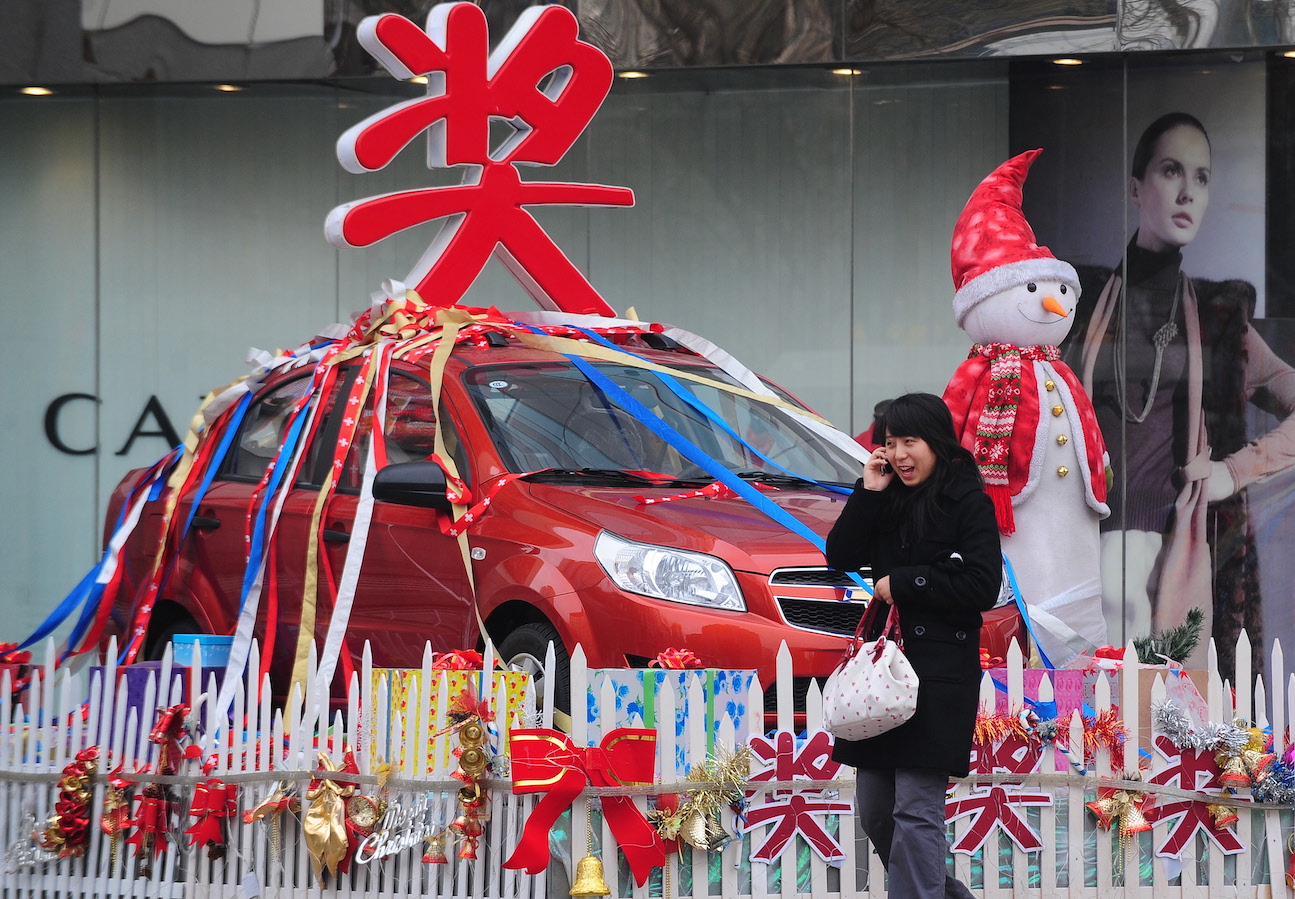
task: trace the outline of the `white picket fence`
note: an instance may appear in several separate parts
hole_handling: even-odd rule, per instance
[[[848,813],[819,819],[848,856],[840,867],[825,862],[797,836],[772,864],[750,862],[771,825],[758,827],[714,853],[686,846],[641,887],[635,885],[589,790],[554,828],[553,861],[542,875],[502,869],[536,800],[512,795],[507,778],[490,781],[489,818],[476,860],[451,858],[444,866],[422,863],[423,844],[365,864],[352,863],[352,874],[316,883],[297,817],[285,814],[277,843],[264,823],[243,824],[241,813],[269,794],[276,780],[292,781],[303,798],[320,749],[340,762],[342,745],[355,748],[363,794],[378,793],[376,771],[381,760],[404,757],[387,784],[388,798],[406,808],[426,800],[425,824],[439,830],[459,814],[443,714],[446,704],[412,692],[404,719],[386,709],[386,693],[371,688],[373,668],[368,659],[354,675],[346,712],[305,714],[318,705],[314,695],[298,696],[281,712],[260,701],[252,678],[239,689],[231,719],[246,726],[217,728],[214,712],[199,702],[201,759],[217,754],[210,776],[200,772],[200,759],[187,761],[173,788],[178,798],[170,840],[148,879],[137,876],[133,847],[113,843],[98,828],[109,770],[123,763],[127,775],[156,758],[156,746],[146,739],[157,710],[179,701],[179,683],[168,658],[133,708],[112,664],[98,672],[54,670],[52,645],[19,704],[12,702],[7,673],[0,681],[0,845],[7,849],[0,897],[367,897],[385,899],[428,896],[536,899],[566,895],[589,834],[613,897],[863,897],[884,895],[884,872]],[[999,829],[975,855],[954,854],[955,873],[979,895],[1061,897],[1283,895],[1292,819],[1290,808],[1243,809],[1235,830],[1247,851],[1226,857],[1197,834],[1177,864],[1151,855],[1167,823],[1122,844],[1084,808],[1103,778],[1114,778],[1108,752],[1100,751],[1095,769],[1078,775],[1053,752],[1043,752],[1041,770],[1017,778],[973,776],[958,784],[954,797],[971,795],[976,783],[992,779],[1050,795],[1051,803],[1022,813],[1046,845],[1041,852],[1023,852]],[[32,835],[52,812],[63,768],[81,748],[100,746],[87,853],[79,859],[34,860]],[[1239,718],[1272,727],[1279,753],[1285,746],[1287,722],[1295,718],[1295,689],[1288,690],[1280,646],[1273,650],[1271,688],[1252,676],[1245,634],[1238,643],[1236,701],[1211,664],[1208,693],[1210,721],[1230,723]],[[742,723],[725,716],[709,753],[704,714],[690,714],[682,738],[670,727],[658,728],[658,793],[686,793],[686,771],[723,747],[734,748]],[[229,828],[227,855],[215,862],[183,835],[193,784],[209,776],[239,785],[239,816]],[[1099,713],[1116,701],[1131,736],[1149,719],[1150,707],[1140,707],[1137,677],[1097,675],[1092,702]],[[586,722],[588,673],[579,647],[572,661],[572,742],[595,745],[612,721]],[[777,670],[777,731],[795,731],[790,656],[783,650]],[[835,780],[803,784],[816,797],[853,799],[852,769],[841,768]],[[548,697],[528,697],[527,725],[551,727],[554,677],[545,676]],[[1013,647],[1006,674],[1008,708],[1018,708],[1025,688],[1020,653]],[[748,724],[759,734],[764,697],[756,680],[747,695]],[[662,691],[656,720],[674,721],[674,694]],[[215,683],[201,684],[189,668],[188,696],[215,695]],[[819,720],[822,700],[816,686],[809,689],[807,721]],[[696,710],[704,705],[700,679],[688,686],[687,703]],[[986,709],[993,706],[996,689],[987,675],[981,687]],[[424,662],[421,684],[433,684],[430,649]],[[600,708],[614,707],[610,684],[604,684]],[[955,841],[971,824],[962,819],[949,828]],[[1164,698],[1164,684],[1157,676],[1151,703]],[[422,762],[429,747],[438,763],[428,771]],[[1082,739],[1078,716],[1071,723],[1072,740]],[[750,798],[757,803],[774,793],[765,787]],[[1048,699],[1049,681],[1044,677],[1039,698]],[[638,795],[635,804],[647,810],[647,795]],[[254,651],[248,670],[260,670]]]

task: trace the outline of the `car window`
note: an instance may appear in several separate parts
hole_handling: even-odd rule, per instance
[[[246,413],[237,443],[225,468],[225,474],[236,479],[259,480],[279,451],[291,418],[291,414],[299,400],[309,392],[311,380],[307,373],[300,377],[289,381],[256,399]]]
[[[530,472],[553,468],[573,470],[585,468],[645,471],[688,480],[706,475],[701,468],[686,458],[669,438],[621,408],[574,366],[561,362],[506,366],[481,366],[464,373],[464,383],[477,404],[498,451],[513,472]],[[787,471],[823,482],[852,483],[857,474],[857,463],[843,451],[814,434],[793,417],[775,407],[727,391],[684,380],[678,382],[682,389],[709,408],[724,422],[723,426],[674,392],[648,370],[611,363],[595,363],[599,371],[684,438],[733,471]],[[708,378],[721,383],[733,383],[718,369],[699,369]]]
[[[450,418],[438,422],[429,386],[418,379],[392,370],[389,380],[385,417],[385,446],[388,464],[426,460],[434,453],[437,426],[443,427],[446,450],[454,460],[462,479],[470,482],[467,455]],[[372,400],[362,414],[338,484],[339,491],[358,492],[361,486],[373,423]]]

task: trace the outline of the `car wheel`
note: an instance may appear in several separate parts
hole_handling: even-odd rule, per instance
[[[556,711],[570,713],[570,658],[556,629],[547,622],[530,622],[516,628],[505,637],[499,647],[499,655],[502,662],[509,670],[523,671],[531,675],[537,701],[542,707],[545,689],[544,676],[544,664],[549,645],[553,644],[555,664],[554,703]]]
[[[150,627],[141,655],[141,661],[160,661],[175,635],[201,633],[201,629],[194,619],[186,615],[181,615],[157,627]]]

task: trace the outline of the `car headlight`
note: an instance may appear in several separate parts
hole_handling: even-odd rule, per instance
[[[733,611],[746,611],[746,606],[733,572],[727,564],[713,556],[630,541],[604,530],[599,533],[594,546],[595,557],[612,581],[622,590],[664,600]]]

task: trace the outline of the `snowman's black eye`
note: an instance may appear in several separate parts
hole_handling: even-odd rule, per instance
[[[1062,284],[1061,286],[1060,284],[1059,292],[1063,295],[1067,293],[1067,289],[1066,285]]]
[[[1029,292],[1037,292],[1037,286],[1034,282],[1030,282],[1025,286]]]

